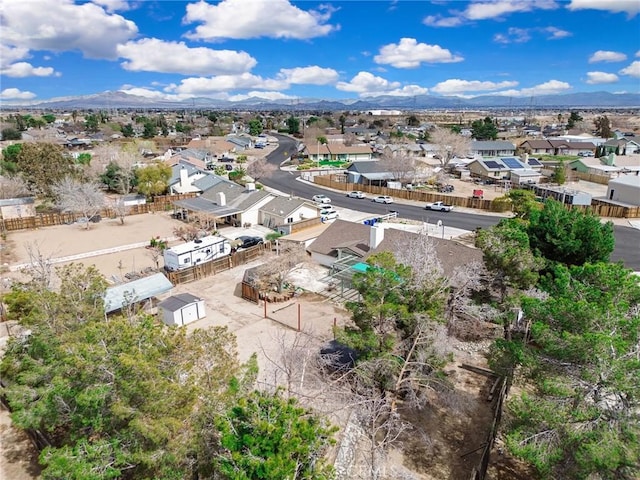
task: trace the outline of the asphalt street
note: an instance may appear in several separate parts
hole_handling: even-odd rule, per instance
[[[400,217],[434,224],[440,220],[444,224],[450,227],[471,231],[479,227],[484,228],[492,226],[498,223],[504,217],[492,215],[471,213],[456,211],[446,213],[442,212],[427,211],[421,206],[404,203],[384,204],[378,204],[366,199],[353,199],[340,194],[331,196],[333,205],[369,213],[373,215],[382,215],[391,211],[397,211]],[[610,261],[621,261],[626,267],[640,272],[640,230],[630,227],[614,225],[614,233],[616,244]],[[278,169],[271,176],[260,179],[262,184],[284,193],[303,198],[311,199],[313,195],[320,193],[327,193],[325,189],[306,182],[302,182],[297,179],[299,175],[295,172]],[[279,141],[278,147],[267,156],[268,161],[279,166],[297,151],[297,141],[285,135],[274,135]]]

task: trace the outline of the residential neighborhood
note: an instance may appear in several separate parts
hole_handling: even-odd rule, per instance
[[[589,434],[603,442],[603,418],[629,399],[636,384],[629,359],[637,340],[626,330],[630,318],[636,320],[640,296],[633,268],[609,260],[616,247],[636,262],[629,244],[616,245],[620,231],[634,236],[640,227],[640,123],[635,116],[608,112],[561,112],[563,118],[580,117],[576,129],[558,121],[558,112],[545,112],[539,120],[507,112],[103,112],[104,123],[92,112],[2,112],[0,287],[2,389],[16,431],[43,436],[52,448],[57,462],[42,457],[37,468],[50,473],[76,441],[75,422],[108,417],[115,427],[94,425],[92,432],[128,435],[147,446],[113,445],[114,463],[125,457],[136,473],[163,476],[157,467],[135,460],[164,450],[175,452],[166,467],[201,479],[233,448],[178,424],[208,424],[211,431],[232,431],[239,404],[250,415],[255,438],[271,438],[251,406],[271,405],[285,418],[314,419],[289,434],[299,435],[331,476],[307,478],[371,478],[372,472],[387,471],[381,478],[468,478],[485,468],[485,475],[518,461],[518,478],[539,478],[537,462],[525,462],[518,450],[505,447],[537,434],[541,426],[529,416],[517,417],[523,400],[512,381],[528,383],[541,405],[578,404],[575,410],[559,408],[558,419],[544,418],[545,423],[591,420],[594,430]],[[591,362],[591,348],[626,373],[604,391],[612,393],[611,405],[578,387],[604,368]],[[41,355],[26,340],[54,337],[44,384],[31,372],[33,355]],[[520,360],[502,346],[525,352],[532,364],[557,363],[556,377],[540,379],[518,369]],[[626,299],[610,314],[591,319],[606,300],[584,292],[602,288]],[[636,416],[630,409],[615,433],[616,443],[637,429]],[[48,417],[26,424],[26,414],[39,416],[39,407],[56,419],[55,426],[66,435],[52,436]],[[189,438],[190,455],[202,459],[202,466],[189,463],[172,437]],[[126,408],[100,396],[86,378],[122,397]],[[632,460],[638,449],[627,451],[617,470],[635,475]],[[584,295],[576,315],[590,318],[585,324],[574,324],[568,306]],[[537,382],[568,382],[552,396]],[[611,361],[607,337],[612,331],[619,351]],[[58,406],[64,401],[75,405],[72,422]],[[231,412],[221,421],[214,404],[217,401]],[[82,403],[88,394],[100,405],[100,412]],[[558,426],[557,438],[566,447],[572,440]],[[87,371],[74,383],[68,366]],[[499,418],[526,423],[526,433]],[[308,450],[289,452],[304,464]],[[571,331],[577,346],[571,350],[564,335]],[[566,462],[576,461],[569,447],[562,451]],[[393,432],[393,441],[380,441],[381,431]],[[571,276],[578,285],[565,285],[559,280]],[[141,379],[139,386],[130,385],[129,374]],[[602,333],[594,348],[589,335]],[[146,339],[142,350],[130,339]],[[152,435],[141,424],[165,432]],[[23,388],[40,395],[19,395]]]

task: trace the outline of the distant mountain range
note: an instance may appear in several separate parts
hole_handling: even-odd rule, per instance
[[[490,95],[467,98],[452,96],[445,97],[422,95],[409,97],[387,96],[372,97],[364,99],[327,100],[310,98],[293,100],[273,101],[257,97],[235,102],[205,98],[194,98],[182,101],[168,101],[133,95],[118,91],[109,91],[92,95],[60,98],[20,105],[1,105],[3,109],[27,108],[50,109],[163,109],[171,110],[190,109],[259,110],[263,111],[274,110],[336,111],[345,110],[357,111],[387,109],[413,110],[436,109],[537,109],[568,108],[640,108],[640,94],[599,92],[533,96],[529,97],[511,97]]]

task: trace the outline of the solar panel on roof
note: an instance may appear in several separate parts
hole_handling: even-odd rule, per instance
[[[532,166],[541,166],[543,165],[540,161],[535,158],[529,158],[528,160],[528,164]]]
[[[513,158],[503,158],[502,160],[505,165],[509,168],[514,169],[519,169],[523,168],[523,166],[517,159]]]
[[[486,161],[484,162],[487,168],[492,169],[501,169],[502,167],[502,165],[495,161]]]

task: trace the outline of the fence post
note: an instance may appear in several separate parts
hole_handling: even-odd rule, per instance
[[[301,330],[301,305],[299,302],[297,306],[298,316],[298,326],[297,331],[300,332]]]

